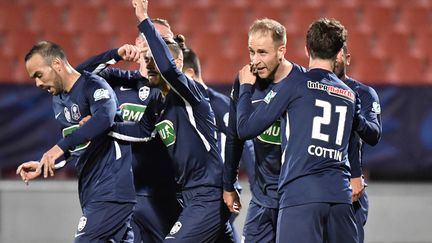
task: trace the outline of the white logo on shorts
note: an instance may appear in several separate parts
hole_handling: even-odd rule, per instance
[[[86,225],[87,219],[85,216],[82,216],[79,221],[77,230],[80,231],[82,231]]]
[[[170,231],[170,235],[174,235],[175,234],[180,230],[182,226],[181,222],[177,221],[174,225]]]

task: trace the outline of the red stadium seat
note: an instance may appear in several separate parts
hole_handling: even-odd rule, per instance
[[[12,56],[16,56],[22,58],[24,58],[25,55],[30,49],[37,41],[39,39],[38,35],[30,31],[26,30],[14,30],[16,31],[11,31],[6,33],[4,37],[4,47],[2,51],[4,55]]]
[[[300,4],[298,5],[294,5],[291,11],[290,17],[286,21],[284,25],[287,29],[287,31],[292,32],[301,32],[306,33],[308,28],[311,23],[319,18],[324,16],[324,10],[320,6],[310,5],[304,5]]]
[[[375,53],[382,56],[390,58],[396,58],[401,55],[407,55],[412,52],[411,42],[413,41],[413,37],[409,34],[404,32],[396,31],[384,31],[379,33],[377,37],[377,44],[375,49]]]
[[[50,31],[45,33],[41,38],[42,39],[53,42],[59,45],[63,48],[66,53],[68,60],[71,64],[73,66],[74,66],[78,65],[80,61],[82,61],[83,60],[78,57],[78,49],[80,48],[78,44],[79,38],[80,37],[76,34],[61,30],[57,30],[59,31]]]
[[[202,69],[202,73],[204,81],[208,84],[232,84],[233,81],[237,74],[240,69],[244,64],[239,63],[234,59],[224,56],[216,56],[209,59],[201,59]]]
[[[2,61],[2,63],[0,66],[0,82],[5,82],[9,83],[14,81],[14,76],[15,68],[18,68],[16,57],[12,56],[7,56],[0,52],[0,57]],[[24,69],[23,65],[22,67],[18,67]]]
[[[205,55],[212,59],[215,56],[219,56],[224,53],[227,46],[225,35],[221,33],[215,32],[204,32],[192,39],[190,39],[186,44],[198,54],[200,58]]]
[[[397,12],[395,7],[383,5],[377,5],[372,2],[363,6],[363,16],[361,20],[360,19],[360,24],[359,28],[364,31],[371,31],[369,32],[378,31],[376,32],[385,31],[390,31],[396,28],[396,14]]]
[[[79,4],[73,4],[68,11],[67,17],[66,19],[66,23],[64,27],[67,31],[71,32],[86,31],[92,31],[96,30],[100,28],[103,22],[103,12],[100,8],[96,7],[86,4],[81,5]]]
[[[358,31],[354,30],[348,30],[348,41],[347,48],[348,46],[348,51],[351,55],[351,56],[357,60],[361,60],[366,59],[370,56],[374,55],[376,51],[374,44],[376,42],[374,41],[375,37],[371,34],[367,32]]]
[[[411,5],[407,5],[401,9],[400,20],[397,28],[403,31],[413,31],[417,32],[418,31],[422,32],[423,31],[432,29],[432,18],[431,14],[432,8],[428,6]]]
[[[8,1],[0,1],[0,31],[10,31],[21,30],[25,29],[28,25],[30,21],[30,14],[31,14],[29,6],[24,6],[18,5]]]
[[[388,75],[388,80],[393,83],[400,84],[417,84],[422,83],[426,79],[425,75],[426,67],[426,61],[422,58],[414,56],[408,55],[406,56],[400,56],[402,57],[392,59],[391,64],[391,68]]]
[[[385,59],[378,57],[374,56],[370,56],[366,59],[352,59],[351,64],[348,69],[348,75],[353,77],[364,83],[369,84],[380,84],[389,82],[387,73],[389,69],[389,64]]]
[[[105,21],[102,22],[98,29],[105,32],[110,33],[125,31],[131,32],[130,29],[138,31],[137,26],[139,21],[138,21],[131,8],[131,6],[123,5],[116,5],[113,4],[106,6]]]
[[[253,19],[264,18],[268,18],[273,19],[281,23],[284,23],[287,17],[287,10],[283,8],[271,5],[266,3],[265,5],[256,5],[253,9],[252,13],[253,15]],[[249,25],[252,24],[251,22]],[[247,25],[246,28],[248,27]]]
[[[417,32],[415,34],[415,40],[414,51],[415,55],[419,56],[420,57],[427,57],[432,59],[432,47],[431,43],[432,37],[432,32],[430,29],[429,31]]]
[[[333,18],[340,21],[347,29],[348,31],[357,29],[358,28],[359,20],[359,13],[360,11],[358,7],[354,5],[335,5],[328,8],[325,15],[329,18]]]
[[[64,25],[66,16],[66,9],[64,6],[60,6],[48,4],[35,4],[33,9],[31,21],[29,27],[32,31],[37,32],[45,32],[58,31],[62,29]]]
[[[195,6],[191,6],[186,8],[183,8],[179,11],[176,22],[172,26],[174,32],[186,35],[191,32],[206,32],[210,29],[211,21],[210,8],[205,7],[201,6]]]
[[[220,5],[216,10],[212,27],[212,31],[220,31],[232,33],[236,33],[240,30],[248,29],[252,21],[249,14],[251,9],[247,6]]]
[[[242,59],[246,61],[245,63],[247,63],[249,59],[248,42],[248,38],[247,29],[236,34],[231,34],[227,39],[227,44],[224,50],[224,51],[228,57],[229,56],[234,59],[245,57]]]
[[[90,31],[86,31],[79,34],[78,42],[77,47],[78,45],[77,52],[78,56],[83,60],[97,54],[101,53],[110,49],[114,48],[113,44],[113,38],[111,34],[100,32]]]
[[[304,62],[304,60],[308,60],[307,59],[305,51],[306,39],[306,34],[302,32],[288,32],[287,35],[287,43],[286,47],[287,47],[286,55],[289,60],[290,60],[295,57],[295,61],[300,61]]]

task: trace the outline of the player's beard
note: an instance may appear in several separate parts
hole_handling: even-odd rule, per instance
[[[53,95],[57,95],[64,91],[64,86],[61,77],[56,73],[55,72],[55,77],[52,85],[49,90],[54,90],[51,92],[49,92]]]

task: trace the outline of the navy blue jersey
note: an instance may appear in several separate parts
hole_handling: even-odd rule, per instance
[[[237,111],[237,131],[240,138],[251,138],[260,134],[281,117],[282,146],[283,150],[281,171],[279,180],[280,208],[314,202],[343,203],[351,203],[351,191],[349,182],[350,170],[348,159],[348,147],[354,115],[355,105],[355,93],[332,73],[322,69],[313,69],[305,73],[294,67],[289,75],[271,89],[260,104],[254,109],[251,102],[254,87],[250,85],[241,85]]]
[[[153,56],[155,62],[161,73],[164,80],[168,82],[171,88],[165,98],[164,102],[155,103],[155,110],[159,115],[155,128],[159,134],[167,148],[172,160],[174,161],[176,174],[176,181],[184,189],[193,188],[203,186],[209,186],[222,187],[222,160],[217,148],[215,119],[208,100],[201,90],[198,83],[187,78],[176,66],[168,48],[155,30],[150,20],[146,19],[140,23],[139,27],[140,31],[144,34]],[[151,122],[146,122],[148,117],[144,116],[143,122],[134,127],[137,129],[130,129],[135,126],[115,126],[116,130],[145,137],[150,135],[154,128],[151,126]]]
[[[208,87],[206,91],[210,100],[210,104],[214,112],[218,134],[218,146],[221,152],[222,158],[224,158],[225,153],[226,135],[228,131],[228,126],[230,105],[230,101],[229,97]],[[254,175],[254,161],[255,163],[253,145],[251,140],[246,140],[241,155],[241,159],[250,181]],[[239,183],[235,183],[236,188],[240,189]]]
[[[149,112],[154,114],[153,110],[147,108],[149,103],[160,98],[160,90],[150,86],[149,82],[146,78],[142,77],[139,71],[129,71],[106,67],[122,59],[118,54],[118,49],[114,49],[88,59],[77,68],[79,70],[88,70],[96,73],[100,76],[106,79],[115,92],[119,102],[123,120],[129,122],[139,122],[143,117],[145,112]],[[145,142],[132,143],[132,147],[133,157],[132,164],[134,176],[135,188],[138,195],[169,194],[176,191],[176,187],[174,179],[174,172],[171,160],[165,146],[159,136],[155,134],[154,138],[150,138]],[[118,133],[112,133],[111,135],[119,139],[130,141],[137,141],[132,138]]]
[[[121,117],[117,111],[117,101],[114,92],[108,84],[100,77],[84,72],[76,82],[68,93],[62,93],[53,97],[53,108],[55,113],[55,117],[63,129],[64,138],[59,141],[57,145],[65,152],[69,151],[72,156],[76,158],[76,167],[79,177],[79,193],[81,205],[84,206],[89,200],[94,201],[102,201],[133,202],[135,198],[131,169],[131,154],[129,145],[114,139],[108,135],[108,131],[115,121],[121,121]],[[78,125],[80,120],[89,115],[93,117],[81,127]]]
[[[279,196],[277,190],[280,171],[282,151],[281,150],[281,136],[280,121],[276,121],[263,132],[253,139],[255,156],[254,177],[251,183],[252,200],[257,204],[269,208],[278,208]],[[233,181],[236,177],[239,164],[239,160],[241,153],[241,149],[244,140],[240,140],[237,135],[237,124],[236,120],[237,112],[237,104],[239,96],[239,88],[240,86],[238,78],[235,81],[231,95],[229,122],[229,128],[226,147],[226,163],[224,169],[224,187],[228,190]],[[259,79],[252,89],[252,103],[254,107],[263,102],[264,98],[275,84]]]

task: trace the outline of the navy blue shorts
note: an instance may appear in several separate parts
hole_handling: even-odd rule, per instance
[[[275,242],[276,238],[276,232],[278,213],[278,209],[269,208],[258,205],[254,201],[250,201],[247,214],[243,231],[243,238],[244,242]]]
[[[167,234],[169,233],[171,228],[174,224],[179,216],[182,209],[174,194],[170,196],[168,195],[141,196],[137,194],[137,203],[134,209],[132,219],[132,226],[134,233],[134,242],[138,243],[143,242],[147,243],[162,242]]]
[[[213,187],[202,187],[183,191],[182,190],[183,205],[183,209],[179,217],[166,237],[164,242],[190,242],[194,243],[203,242],[234,242],[232,231],[228,221],[230,214],[228,209],[222,199],[222,189]]]
[[[363,228],[366,223],[368,215],[368,211],[369,207],[368,198],[366,191],[365,191],[361,197],[360,196],[359,200],[353,203],[354,210],[356,221],[357,229],[358,231],[359,243],[363,243],[364,241],[364,228]]]
[[[75,238],[74,242],[77,243],[118,242],[133,243],[133,233],[130,224],[134,203],[103,202],[90,202],[83,209],[83,215],[79,221],[77,230],[75,234]]]
[[[279,210],[277,226],[277,237],[276,242],[285,243],[296,243],[300,242],[305,243],[328,242],[335,243],[358,243],[358,238],[353,209],[351,204],[344,204],[340,203],[336,204],[332,203],[310,203],[301,205],[283,208]]]

